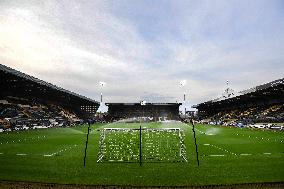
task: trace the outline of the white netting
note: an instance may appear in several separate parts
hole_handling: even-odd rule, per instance
[[[141,135],[142,141],[141,145],[142,147],[142,162],[180,162],[187,161],[186,156],[186,149],[184,143],[184,135],[182,131],[178,128],[166,128],[162,129],[142,129]],[[100,147],[98,157],[98,162],[139,162],[140,150],[140,129],[120,128],[106,128],[101,131],[100,140]]]

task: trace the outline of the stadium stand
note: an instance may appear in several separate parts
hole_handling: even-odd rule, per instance
[[[198,116],[200,121],[215,124],[223,125],[244,126],[257,123],[284,123],[284,78],[282,79],[276,80],[269,83],[252,88],[247,90],[241,91],[236,95],[232,97],[222,98],[217,99],[206,102],[193,106],[193,107],[198,109]]]
[[[109,116],[110,118],[115,120],[133,118],[145,118],[144,122],[145,121],[153,121],[172,120],[178,120],[179,118],[179,109],[180,103],[145,103],[145,105],[141,105],[140,103],[107,103]]]
[[[95,113],[99,106],[98,102],[85,97],[66,90],[28,75],[25,74],[0,64],[0,128],[2,131],[9,130],[17,130],[34,128],[46,128],[56,126],[69,126],[77,123],[81,123],[94,117]]]

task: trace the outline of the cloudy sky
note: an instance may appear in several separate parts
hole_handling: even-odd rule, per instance
[[[100,99],[100,91],[99,80],[107,83],[103,90],[106,102],[136,102],[143,100],[154,102],[169,102],[182,101],[183,91],[186,91],[188,100],[190,105],[213,99],[221,95],[226,87],[226,80],[230,81],[230,87],[238,91],[284,77],[284,0],[249,1],[245,0],[198,0],[194,1],[170,0],[141,0],[85,1],[69,0],[63,1],[41,0],[0,0],[0,63],[54,84],[96,100]],[[179,86],[179,82],[184,79],[188,82],[183,88]]]

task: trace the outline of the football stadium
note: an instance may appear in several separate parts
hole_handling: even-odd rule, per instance
[[[227,186],[246,184],[251,184],[251,187],[275,186],[283,187],[284,165],[284,140],[283,136],[284,118],[284,78],[234,94],[210,101],[195,105],[198,110],[198,115],[179,116],[179,107],[182,103],[106,103],[109,108],[108,113],[103,117],[96,114],[100,103],[15,70],[1,64],[1,112],[0,154],[1,168],[0,177],[5,183],[15,181],[38,183],[76,184],[102,186],[129,186],[133,187],[150,186]]]
[[[284,47],[283,2],[278,0],[264,1],[159,1],[107,1],[25,1],[0,1],[0,188],[37,189],[76,189],[80,188],[127,189],[180,189],[267,188],[271,189],[284,188],[284,60],[283,51]]]

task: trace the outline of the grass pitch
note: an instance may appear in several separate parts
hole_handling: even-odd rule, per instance
[[[56,128],[18,132],[0,133],[0,180],[31,181],[39,182],[107,185],[163,186],[178,186],[224,184],[252,183],[263,182],[284,182],[284,133],[265,130],[257,130],[223,127],[216,127],[204,125],[196,125],[196,134],[199,154],[200,166],[197,166],[193,135],[191,126],[180,123],[143,123],[141,127],[152,128],[181,128],[185,133],[184,141],[186,148],[186,152],[187,162],[161,162],[143,163],[141,167],[138,163],[115,162],[97,163],[99,150],[100,132],[96,129],[111,128],[139,128],[140,124],[136,123],[114,123],[104,125],[100,124],[92,125],[87,153],[86,165],[84,168],[83,163],[87,126],[83,126],[70,128]]]

